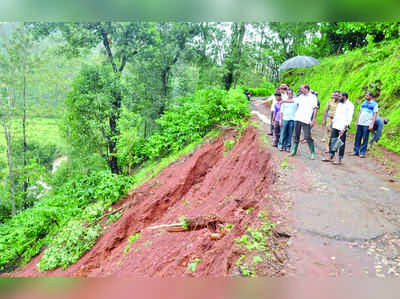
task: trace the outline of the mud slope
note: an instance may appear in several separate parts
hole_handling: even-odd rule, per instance
[[[235,245],[234,239],[243,234],[248,226],[258,224],[257,214],[262,209],[272,212],[266,196],[274,179],[269,151],[260,144],[257,130],[250,126],[243,134],[239,142],[226,154],[224,141],[234,138],[234,132],[226,132],[219,138],[204,144],[195,153],[181,161],[172,164],[156,178],[132,191],[119,205],[130,202],[130,208],[126,210],[120,220],[112,224],[99,239],[94,247],[81,258],[76,264],[72,265],[65,271],[55,270],[44,275],[83,276],[105,276],[109,275],[147,277],[218,276],[230,275],[234,269],[234,264],[240,253]],[[217,216],[225,223],[233,224],[233,229],[220,238],[214,239],[212,234],[215,227],[198,227],[194,230],[183,232],[170,232],[160,229],[150,230],[148,227],[178,222],[181,216],[190,217],[207,216]],[[42,275],[35,270],[39,256],[28,265],[13,275],[19,276],[31,276]],[[188,271],[188,265],[197,259],[201,259],[194,273]],[[136,242],[129,242],[129,237],[140,232],[141,236]]]

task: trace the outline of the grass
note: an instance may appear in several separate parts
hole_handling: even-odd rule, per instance
[[[27,141],[29,142],[30,140],[37,143],[41,143],[45,142],[53,144],[60,145],[60,147],[65,147],[66,145],[58,126],[58,119],[50,118],[34,118],[32,119],[27,119],[26,125]],[[13,131],[13,136],[20,137],[22,138],[22,121],[19,119],[13,123],[12,129]],[[0,136],[0,146],[5,146],[6,144],[4,135],[4,131]]]

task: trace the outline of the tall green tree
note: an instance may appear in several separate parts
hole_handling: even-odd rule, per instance
[[[246,23],[243,22],[239,23],[233,22],[231,28],[232,34],[229,49],[228,55],[224,59],[224,63],[226,71],[224,77],[225,89],[228,90],[231,88],[232,84],[233,84],[235,88],[240,75],[240,64],[242,55],[243,47],[243,41],[246,31]]]
[[[152,38],[154,31],[154,24],[141,22],[110,22],[74,23],[32,23],[33,31],[37,37],[52,34],[60,34],[66,42],[64,48],[65,52],[75,55],[97,49],[101,45],[103,54],[115,75],[115,80],[119,81],[127,63],[131,61],[135,56],[152,43]],[[117,123],[120,117],[122,99],[122,95],[120,89],[110,90],[110,98],[111,108],[107,117],[109,129],[105,137],[108,145],[108,164],[112,173],[119,173],[118,161],[115,153],[117,140],[120,133],[118,130]]]

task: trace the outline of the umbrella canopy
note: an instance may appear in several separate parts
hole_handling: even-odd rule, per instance
[[[280,69],[284,70],[287,69],[296,68],[300,68],[307,67],[319,64],[321,63],[320,61],[310,56],[297,56],[292,58],[291,58],[281,64]]]

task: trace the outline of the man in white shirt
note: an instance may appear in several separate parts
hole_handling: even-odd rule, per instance
[[[332,121],[332,129],[329,144],[329,153],[330,157],[327,159],[323,159],[323,161],[333,162],[335,153],[332,149],[333,144],[338,137],[343,143],[339,149],[339,157],[337,162],[334,162],[334,164],[341,164],[344,156],[346,139],[347,131],[351,123],[353,116],[354,110],[354,106],[352,102],[348,99],[348,95],[346,92],[342,92],[340,96],[340,100],[336,108],[335,114]]]
[[[280,103],[291,102],[298,103],[298,107],[295,115],[294,134],[294,139],[293,148],[290,154],[290,156],[296,155],[300,139],[301,132],[302,128],[304,133],[304,138],[307,142],[310,152],[310,158],[315,160],[315,151],[314,142],[311,135],[311,129],[315,123],[315,119],[318,107],[318,101],[315,95],[310,92],[310,86],[304,83],[301,87],[302,94],[298,97],[292,100],[284,100]]]

